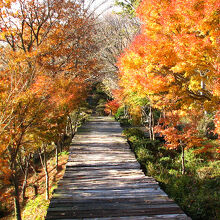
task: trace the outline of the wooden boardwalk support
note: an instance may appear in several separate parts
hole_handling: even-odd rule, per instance
[[[174,201],[168,198],[167,194],[161,190],[157,182],[151,177],[145,176],[140,167],[126,140],[121,134],[122,130],[119,123],[108,117],[92,117],[90,121],[81,128],[75,137],[71,145],[69,158],[63,179],[59,182],[58,187],[54,192],[47,214],[46,219],[84,219],[93,220],[97,219],[108,220],[126,219],[130,220],[161,219],[189,219]]]

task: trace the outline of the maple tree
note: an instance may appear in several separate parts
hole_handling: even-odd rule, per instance
[[[204,141],[204,138],[199,135],[198,125],[202,112],[197,112],[197,115],[193,112],[189,111],[187,114],[180,111],[169,111],[171,112],[166,112],[163,117],[161,117],[157,126],[155,126],[155,132],[157,132],[164,136],[165,141],[165,146],[169,149],[174,149],[178,150],[180,148],[182,152],[182,157],[181,155],[182,163],[182,174],[185,174],[185,158],[184,154],[186,150],[195,146],[200,147],[201,147]],[[185,119],[184,116],[188,116]]]
[[[201,111],[215,114],[219,108],[219,60],[218,56],[219,40],[219,1],[213,0],[204,1],[196,0],[191,1],[169,0],[142,0],[137,10],[137,14],[142,23],[141,32],[135,39],[127,50],[121,56],[118,63],[120,70],[120,83],[122,96],[125,101],[132,105],[132,96],[143,97],[147,98],[152,106],[161,110],[161,112],[169,112],[180,111],[189,117],[196,114]],[[167,138],[172,138],[172,132],[166,132],[165,127],[161,127],[161,132],[166,133]],[[171,122],[175,118],[166,115],[166,119]],[[216,132],[219,126],[216,118]],[[181,138],[176,138],[177,142],[180,144]],[[195,138],[192,131],[192,143]],[[201,118],[205,114],[199,114]],[[171,128],[175,130],[175,124]],[[188,134],[183,132],[183,136]],[[191,124],[192,128],[195,125]]]
[[[12,63],[13,57],[9,62],[9,69],[5,68],[1,73],[1,76],[6,78],[8,81],[4,80],[7,84],[7,88],[1,95],[1,108],[2,116],[3,120],[1,126],[1,135],[5,137],[1,139],[1,147],[3,151],[2,158],[7,161],[10,170],[8,178],[10,178],[15,188],[15,202],[17,207],[16,211],[19,216],[19,201],[18,182],[18,178],[17,174],[18,170],[18,163],[17,158],[19,153],[22,149],[22,146],[28,145],[28,140],[25,140],[25,135],[34,124],[35,124],[40,113],[44,111],[42,103],[46,100],[39,97],[30,90],[29,85],[31,79],[27,75],[26,69],[28,65],[25,61],[20,59],[19,62]]]
[[[1,165],[1,174],[6,181],[11,180],[14,186],[15,208],[17,219],[21,219],[19,199],[18,166],[20,162],[26,164],[24,169],[28,170],[28,161],[19,161],[19,158],[27,158],[43,146],[44,159],[46,159],[46,146],[52,142],[59,142],[65,131],[68,115],[77,108],[85,98],[89,80],[94,77],[99,68],[93,55],[96,51],[96,47],[95,43],[92,39],[94,22],[93,16],[83,9],[80,4],[74,1],[63,1],[65,0],[51,1],[47,0],[41,1],[19,1],[2,1],[0,12],[0,41],[3,42],[1,48],[0,93],[0,101],[1,115],[0,119]],[[25,194],[25,183],[23,193]],[[46,160],[42,164],[46,165]],[[46,166],[45,171],[47,176]]]
[[[105,111],[104,109],[105,113],[112,115],[115,115],[116,114],[119,107],[119,102],[118,104],[116,100],[113,100],[108,102],[105,104]]]

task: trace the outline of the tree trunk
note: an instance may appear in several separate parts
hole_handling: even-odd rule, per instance
[[[146,104],[145,106],[142,107],[142,123],[144,126],[148,118],[147,112],[146,112],[148,108]]]
[[[182,162],[182,175],[186,174],[185,173],[185,148],[183,144],[181,142],[182,154],[182,158],[181,156]]]
[[[152,121],[151,129],[152,135],[152,139],[155,140],[154,127],[154,115],[152,111],[152,118],[151,123]]]
[[[150,104],[149,109],[149,114],[148,118],[149,120],[148,125],[149,123],[148,127],[150,140],[155,140],[154,127],[154,118],[152,108]]]
[[[25,198],[27,183],[27,181],[29,169],[29,161],[30,155],[28,159],[26,156],[25,163],[25,171],[23,184],[22,189],[22,202],[24,203],[25,202]]]
[[[49,198],[49,177],[47,165],[46,152],[45,146],[44,148],[44,165],[45,169],[46,183],[46,200],[50,199]]]
[[[72,116],[68,115],[69,122],[71,135],[71,139],[72,139],[74,135],[74,131],[71,117]]]
[[[18,158],[17,156],[18,162],[18,164],[23,174],[25,175],[26,163],[26,157],[25,160],[25,164],[22,164],[21,154],[19,152],[18,154]]]
[[[77,130],[77,126],[78,126],[80,111],[80,108],[78,108],[78,110],[76,114],[76,118],[74,124],[74,129],[73,127],[74,135]]]
[[[153,139],[152,132],[152,108],[150,104],[149,108],[150,112],[149,110],[149,129],[148,127],[149,131],[149,135],[151,141]]]
[[[65,139],[67,135],[65,132],[61,135],[61,139],[59,147],[60,147],[60,152],[62,152],[65,146]]]
[[[30,168],[34,171],[35,175],[37,175],[37,170],[35,166],[33,166],[35,165],[31,163],[31,160],[29,163]]]
[[[124,117],[127,118],[128,118],[128,109],[126,104],[124,107]]]
[[[37,185],[33,185],[35,196],[39,195],[38,194],[38,186]]]
[[[21,211],[19,197],[19,186],[17,174],[17,161],[16,159],[18,151],[20,145],[18,144],[16,149],[14,149],[9,145],[8,147],[9,153],[11,157],[10,160],[11,160],[10,169],[12,171],[11,180],[14,187],[14,202],[15,216],[17,220],[21,220]]]
[[[16,170],[14,170],[15,172],[12,177],[12,179],[14,187],[14,199],[15,215],[17,220],[21,220],[22,219],[21,216],[21,212],[19,198],[19,189],[18,185],[17,174]]]
[[[56,169],[58,172],[58,149],[59,143],[57,143],[56,146]]]
[[[50,199],[49,198],[49,177],[47,165],[46,154],[46,148],[44,144],[43,145],[43,150],[44,158],[42,158],[41,150],[39,153],[41,163],[43,168],[44,168],[45,174],[46,184],[45,182],[46,192],[46,200]]]
[[[70,122],[67,116],[67,122],[65,128],[65,132],[68,136],[70,133],[70,128],[71,130],[70,126]]]

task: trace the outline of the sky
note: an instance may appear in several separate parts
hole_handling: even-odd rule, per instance
[[[96,12],[97,11],[99,13],[106,11],[110,12],[114,10],[119,10],[119,7],[115,6],[114,7],[115,1],[115,0],[74,0],[77,2],[82,3],[84,1],[85,3],[85,5],[91,5],[91,8],[97,8]],[[16,8],[16,5],[13,6]],[[40,1],[42,0],[38,0]]]
[[[97,10],[95,10],[97,14],[101,14],[104,13],[102,14],[110,13],[114,11],[118,11],[120,10],[119,7],[115,6],[114,7],[115,0],[85,0],[90,3],[91,2],[92,2],[91,7],[91,8],[95,9]]]

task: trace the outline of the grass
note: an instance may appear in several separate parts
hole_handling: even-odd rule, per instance
[[[29,220],[41,220],[45,219],[45,218],[50,201],[45,199],[45,176],[43,168],[39,169],[39,173],[35,174],[34,173],[30,174],[28,181],[28,185],[26,193],[27,199],[24,204],[22,208],[22,219]],[[62,178],[65,170],[65,165],[67,161],[68,157],[68,151],[64,151],[59,154],[59,169],[57,172],[56,167],[56,159],[54,155],[50,158],[47,162],[49,173],[50,196],[50,199],[52,196],[52,192],[57,186],[58,181]],[[3,220],[14,220],[13,205],[13,197],[11,196],[6,202],[2,204],[2,205],[6,207],[10,213],[8,216],[1,218]],[[34,193],[33,185],[37,185],[38,187],[38,194],[36,197]]]
[[[195,153],[194,148],[185,152],[186,174],[184,175],[181,174],[181,159],[180,152],[173,150],[168,150],[163,146],[164,144],[158,140],[154,141],[147,139],[142,131],[132,128],[124,129],[124,133],[127,137],[134,152],[146,175],[152,176],[156,179],[167,194],[176,201],[183,210],[194,220],[215,220],[220,219],[220,165],[219,156],[211,152],[200,154]]]
[[[46,216],[48,205],[49,207],[49,200],[46,200],[44,194],[40,194],[42,195],[38,195],[35,199],[29,201],[26,205],[22,214],[22,219],[28,220],[32,220],[32,219],[36,220],[40,220],[45,218],[43,217]]]

